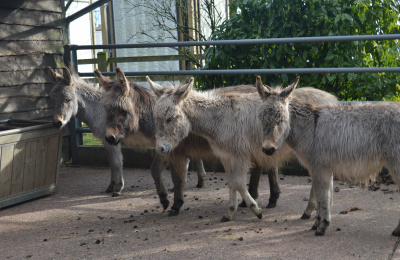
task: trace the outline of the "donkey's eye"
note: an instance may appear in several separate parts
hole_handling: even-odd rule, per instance
[[[174,119],[175,118],[171,117],[167,119],[166,122],[167,124],[171,123]]]
[[[66,98],[65,101],[65,103],[69,103],[71,100],[72,99]]]

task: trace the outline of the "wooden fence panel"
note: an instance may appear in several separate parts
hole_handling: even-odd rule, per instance
[[[37,149],[36,154],[37,152],[36,160],[35,171],[34,184],[34,188],[39,188],[44,186],[45,180],[46,160],[46,143],[47,145],[46,139],[40,139],[42,140],[38,140]]]
[[[0,8],[22,9],[31,10],[47,11],[52,12],[61,12],[61,8],[62,0],[57,1],[53,0],[3,0],[2,2],[1,0]]]
[[[11,180],[11,196],[22,192],[23,190],[23,175],[24,165],[25,149],[26,143],[17,143],[14,148],[13,159],[13,164]]]
[[[29,40],[51,40],[55,41],[63,39],[63,30],[58,28],[52,28],[32,26],[20,25],[16,25],[0,24],[0,40],[22,40],[20,39]]]
[[[25,155],[24,168],[23,177],[24,175],[23,182],[23,191],[28,191],[33,189],[34,187],[35,167],[36,161],[36,157],[37,141],[30,141],[32,142],[27,142],[26,147]]]
[[[11,192],[11,181],[13,162],[12,164],[13,155],[14,145],[9,145],[5,146],[1,146],[1,163],[0,170],[1,174],[0,185],[0,199],[2,198],[9,197]]]
[[[32,68],[39,69],[46,69],[50,66],[51,67],[63,67],[63,56],[60,54],[34,54],[32,55],[8,56],[0,56],[0,71],[5,71],[28,70],[32,70]]]
[[[62,40],[55,41],[43,40],[41,41],[37,40],[33,41],[33,40],[29,41],[25,40],[17,41],[3,40],[5,41],[0,41],[0,56],[11,55],[27,55],[43,53],[48,54],[63,54],[63,44]]]
[[[48,141],[47,153],[46,164],[46,170],[45,185],[50,185],[56,182],[55,177],[54,171],[55,173],[57,169],[58,145],[54,145],[58,143],[59,137],[60,136],[54,136],[56,137],[49,138]]]

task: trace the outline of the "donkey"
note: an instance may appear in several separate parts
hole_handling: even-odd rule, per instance
[[[111,181],[106,191],[108,193],[112,192],[112,197],[120,196],[124,185],[123,170],[122,172],[123,162],[123,157],[121,151],[121,145],[111,145],[104,140],[105,132],[105,111],[100,101],[103,95],[103,92],[86,82],[71,68],[63,67],[63,77],[51,68],[48,71],[50,77],[55,85],[52,89],[50,96],[54,103],[54,107],[53,124],[58,128],[64,127],[73,115],[86,124],[92,131],[94,136],[101,140],[105,148],[109,160],[111,171]],[[157,154],[153,161],[151,169],[152,175],[158,182],[162,182],[160,176],[165,167],[166,162]],[[198,172],[198,182],[197,187],[203,187],[205,175],[205,171],[201,160],[194,161]]]
[[[153,92],[127,80],[123,72],[120,68],[116,68],[117,80],[111,80],[103,76],[100,72],[96,70],[95,74],[106,90],[103,101],[107,116],[107,125],[106,140],[111,144],[118,144],[121,139],[128,140],[142,140],[142,145],[146,145],[155,147],[155,128],[153,116],[153,109],[155,96]],[[170,216],[174,216],[178,214],[180,209],[183,204],[184,172],[184,167],[187,157],[196,158],[206,158],[212,160],[218,160],[213,154],[208,143],[205,139],[198,136],[189,135],[175,151],[167,156],[165,156],[170,163],[172,177],[175,187],[174,204],[171,209]],[[278,173],[276,168],[268,170],[268,175],[270,183],[270,199],[267,207],[275,207],[280,192],[278,182]],[[251,176],[249,188],[250,193],[257,198],[258,195],[257,189],[261,173],[261,168],[256,166],[251,171]],[[238,86],[217,90],[221,93],[238,92],[246,92],[250,91],[255,93],[256,89],[252,86]],[[157,190],[160,197],[161,202],[166,210],[163,202],[166,198],[166,193],[164,187],[157,186]],[[244,201],[241,205],[246,206]]]
[[[240,193],[246,204],[258,218],[262,217],[261,209],[246,189],[246,175],[253,162],[267,169],[277,166],[291,157],[292,153],[288,146],[282,148],[274,156],[268,157],[261,152],[262,136],[262,127],[260,121],[253,111],[261,104],[261,100],[257,94],[241,94],[233,93],[229,95],[221,95],[214,91],[203,93],[192,90],[193,86],[193,78],[186,84],[178,86],[161,86],[153,82],[147,77],[148,82],[158,98],[153,112],[156,123],[156,149],[163,154],[171,154],[186,136],[193,134],[201,136],[208,140],[213,151],[221,161],[228,176],[229,196],[229,209],[220,221],[227,221],[232,220],[233,215],[237,209],[237,191]],[[317,100],[321,103],[328,103],[337,104],[337,100],[334,96],[319,90],[310,88],[305,90],[298,90],[299,94],[306,93],[305,97],[314,97],[307,100]],[[314,200],[309,199],[309,208],[315,209]]]
[[[331,214],[333,173],[340,179],[355,181],[364,181],[376,176],[382,166],[386,166],[395,182],[400,186],[400,140],[398,133],[400,126],[400,105],[388,102],[376,104],[367,104],[332,106],[316,106],[312,104],[300,102],[293,94],[299,79],[293,84],[283,89],[272,89],[264,86],[258,76],[256,86],[263,101],[256,113],[262,122],[263,128],[263,137],[262,148],[265,153],[272,156],[287,145],[291,147],[299,160],[308,170],[313,180],[313,188],[318,204],[316,220],[312,228],[317,236],[324,235],[331,221]],[[400,236],[400,222],[391,235]]]

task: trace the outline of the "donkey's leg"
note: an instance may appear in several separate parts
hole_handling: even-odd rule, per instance
[[[167,160],[157,153],[156,153],[152,163],[151,166],[151,174],[156,186],[157,193],[164,210],[166,210],[167,209],[169,205],[168,194],[166,190],[162,179],[161,176],[162,171],[164,170],[167,164]]]
[[[385,158],[385,165],[388,169],[390,176],[391,174],[392,179],[395,183],[400,189],[400,160],[394,156],[392,157],[394,158]],[[392,235],[400,237],[400,219],[399,222],[396,228],[393,230]]]
[[[175,216],[179,214],[180,209],[182,206],[184,202],[184,196],[183,192],[185,183],[185,179],[187,172],[187,165],[189,161],[189,159],[177,158],[173,158],[175,159],[170,160],[170,168],[171,176],[174,186],[174,202],[172,206],[170,211],[169,216]]]
[[[315,195],[313,185],[314,187],[314,182],[313,180],[311,188],[308,202],[307,207],[302,216],[301,215],[301,219],[310,219],[311,217],[312,212],[316,209],[317,205],[317,201]]]
[[[204,183],[206,175],[206,172],[204,168],[203,160],[201,159],[194,159],[193,162],[196,169],[197,170],[198,182],[196,187],[199,188],[200,188],[204,187]]]
[[[111,181],[106,191],[107,192],[112,192],[112,197],[120,196],[121,192],[124,187],[123,169],[123,158],[121,150],[121,145],[113,146],[107,143],[108,142],[103,142],[106,152],[106,153],[108,157],[111,170]]]
[[[269,202],[267,206],[267,208],[272,208],[276,207],[276,204],[279,197],[281,191],[280,190],[278,180],[278,168],[276,165],[274,166],[267,171],[268,175],[270,190],[270,195]]]
[[[235,175],[232,176],[233,181],[233,185],[235,188],[241,195],[243,199],[255,215],[260,219],[262,218],[262,211],[259,207],[257,203],[250,195],[247,189],[246,188],[246,175],[241,171],[242,175],[238,172],[234,172]]]
[[[333,179],[332,172],[328,169],[322,169],[319,171],[314,171],[314,173],[318,172],[318,175],[313,174],[313,180],[314,184],[313,186],[315,195],[318,203],[317,206],[317,217],[315,222],[313,228],[317,227],[315,234],[317,236],[321,236],[325,234],[325,232],[331,221],[331,215],[332,195]]]
[[[257,199],[258,197],[258,191],[259,181],[261,176],[262,170],[262,168],[257,165],[253,166],[255,167],[251,167],[250,172],[250,177],[249,186],[248,190],[250,194],[253,199]],[[242,201],[239,205],[239,207],[248,207],[243,199]]]
[[[225,215],[228,219],[232,219],[232,215],[236,212],[237,208],[237,198],[236,193],[231,192],[231,190],[235,190],[239,192],[246,204],[260,220],[262,217],[262,211],[259,207],[257,203],[250,195],[246,187],[246,179],[247,173],[249,169],[249,164],[244,161],[238,160],[236,158],[232,160],[233,166],[233,170],[231,174],[230,181],[230,207],[227,215]]]
[[[231,163],[229,159],[227,160],[221,159],[221,163],[223,164],[225,173],[227,176],[227,180],[229,191],[229,207],[227,213],[221,218],[221,222],[225,222],[230,221],[233,219],[233,214],[236,212],[238,203],[237,200],[237,193],[232,184],[232,170]]]

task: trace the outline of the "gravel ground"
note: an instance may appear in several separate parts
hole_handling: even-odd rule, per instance
[[[109,176],[109,168],[80,168],[64,167],[60,169],[59,190],[55,195],[44,197],[0,210],[0,259],[208,259],[323,259],[400,259],[399,249],[396,250],[398,239],[390,235],[400,218],[399,195],[396,185],[382,186],[376,191],[348,186],[335,182],[334,204],[332,211],[332,223],[324,237],[315,237],[311,227],[314,219],[301,221],[300,217],[306,206],[310,188],[309,177],[281,176],[280,184],[282,192],[276,209],[265,209],[269,193],[267,176],[262,176],[260,195],[257,201],[264,208],[262,220],[257,219],[248,208],[239,209],[231,222],[221,223],[220,219],[228,206],[228,191],[224,173],[208,173],[206,187],[201,189],[195,188],[197,177],[192,171],[188,177],[185,193],[185,203],[180,214],[175,217],[168,217],[168,211],[163,212],[156,194],[149,170],[135,169],[125,169],[125,188],[121,197],[113,198],[103,192],[108,184]],[[164,172],[167,187],[172,187],[168,172]],[[359,210],[350,211],[351,207]]]

